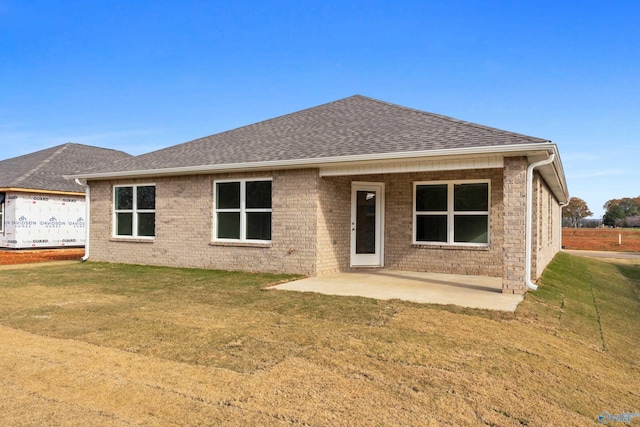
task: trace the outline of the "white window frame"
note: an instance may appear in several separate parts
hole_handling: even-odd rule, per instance
[[[413,214],[412,221],[413,225],[412,232],[412,244],[417,245],[444,246],[458,246],[481,247],[486,247],[490,246],[491,238],[491,179],[482,179],[480,180],[453,180],[431,181],[419,181],[413,182]],[[464,211],[456,212],[454,209],[454,187],[461,184],[488,184],[488,211]],[[487,243],[459,242],[454,242],[454,217],[463,215],[487,215]],[[416,238],[417,224],[417,217],[428,215],[447,216],[447,242],[436,242],[418,241]],[[428,211],[430,212],[417,211],[417,187],[423,185],[443,185],[447,184],[447,211]]]
[[[113,185],[112,206],[113,217],[112,220],[112,237],[118,239],[130,239],[155,240],[156,235],[154,226],[154,236],[138,236],[138,214],[143,213],[153,213],[155,220],[156,209],[137,209],[137,188],[152,186],[156,188],[156,200],[157,198],[157,187],[155,183],[141,183],[137,184],[127,184]],[[127,188],[132,186],[133,190],[133,198],[132,209],[116,209],[116,188]],[[117,213],[132,213],[132,235],[117,235]]]
[[[254,213],[267,212],[272,214],[271,232],[273,232],[273,177],[256,177],[254,178],[231,179],[217,180],[213,180],[213,230],[212,241],[217,242],[244,243],[263,243],[268,244],[272,243],[273,235],[271,240],[246,239],[246,213]],[[271,182],[271,188],[272,208],[246,208],[246,182],[263,182],[265,181]],[[217,199],[216,189],[218,183],[232,183],[235,182],[240,182],[240,208],[222,209],[218,209],[216,201]],[[240,239],[218,238],[218,227],[217,214],[226,212],[240,212]]]
[[[4,233],[4,211],[5,203],[4,200],[1,204],[0,202],[0,233]]]

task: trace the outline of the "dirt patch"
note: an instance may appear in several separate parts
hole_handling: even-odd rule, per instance
[[[5,265],[31,263],[68,260],[79,260],[84,254],[84,248],[62,248],[58,249],[32,249],[20,250],[4,249],[0,250],[0,265]]]
[[[563,228],[562,243],[565,249],[603,251],[630,252],[640,252],[640,229],[585,229]]]

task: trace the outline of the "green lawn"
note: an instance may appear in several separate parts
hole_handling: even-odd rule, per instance
[[[289,276],[93,263],[0,271],[0,396],[0,417],[12,425],[48,424],[53,425],[436,425],[597,425],[597,414],[640,413],[640,265],[611,263],[559,254],[544,274],[537,292],[529,293],[515,314],[393,301],[266,290],[268,285],[293,278]],[[640,425],[639,416],[631,424]]]

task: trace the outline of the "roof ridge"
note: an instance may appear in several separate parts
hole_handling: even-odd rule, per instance
[[[107,149],[115,152],[122,153],[123,153],[130,157],[125,157],[120,159],[114,160],[109,161],[108,163],[114,165],[118,163],[136,158],[141,157],[147,154],[154,153],[154,152],[164,150],[171,147],[166,147],[149,153],[145,153],[135,156],[121,150],[109,149]],[[81,170],[82,171],[89,171],[96,168],[100,166],[99,164],[96,164],[92,166]],[[79,171],[79,170],[75,172],[74,173],[80,172]],[[87,146],[90,147],[92,146]]]
[[[343,101],[352,98],[359,97],[368,98],[357,94],[348,97],[323,103],[310,107],[305,108],[301,110],[286,113],[258,121],[253,123],[246,124],[235,128],[229,129],[213,134],[197,138],[149,152],[134,156],[132,157],[139,158],[166,150],[173,149],[173,148],[198,141],[202,141],[212,137],[216,137],[220,136],[243,129],[252,127],[277,120],[287,116],[296,115],[303,112]],[[128,160],[126,159],[122,159],[117,161],[118,162],[122,160]],[[94,169],[97,165],[93,167]]]
[[[118,152],[130,155],[130,154],[124,151],[112,148],[106,147],[102,147],[86,144],[70,142],[66,143],[62,145],[68,146],[85,147],[92,149],[96,149],[100,150]]]
[[[316,105],[311,107],[304,108],[304,109],[282,114],[281,115],[262,120],[235,128],[231,129],[215,134],[196,139],[196,140],[210,137],[223,134],[237,130],[269,122],[289,116],[298,114],[306,111],[311,110],[328,105],[344,101],[350,98],[361,96],[356,94],[348,97],[335,100]]]
[[[43,168],[45,165],[49,163],[68,148],[71,143],[66,143],[59,146],[50,148],[53,149],[57,148],[53,153],[40,163],[36,166],[19,177],[14,181],[16,184],[22,182],[34,174],[39,170]]]
[[[543,138],[535,137],[516,132],[509,131],[464,120],[458,119],[453,117],[417,109],[416,108],[408,107],[377,99],[357,94],[351,97],[359,97],[385,105],[415,112],[417,113],[434,117],[459,124],[482,129],[501,133],[505,135],[512,135],[517,136],[531,140],[544,140],[547,142],[551,142],[550,140],[546,140]]]

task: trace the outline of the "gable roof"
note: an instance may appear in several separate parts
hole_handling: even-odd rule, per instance
[[[471,152],[480,148],[549,143],[547,140],[488,127],[444,116],[404,107],[359,95],[350,97],[228,131],[202,138],[110,164],[103,164],[82,172],[76,176],[91,178],[114,176],[122,176],[127,172],[153,171],[157,173],[168,169],[190,169],[203,171],[209,167],[213,169],[226,165],[248,165],[261,163],[286,164],[308,164],[314,160],[321,162],[357,156],[375,156],[382,157],[395,154],[458,149],[467,149]]]
[[[132,157],[130,155],[120,151],[72,143],[68,143],[21,156],[0,161],[0,189],[19,189],[35,191],[70,192],[84,193],[84,188],[73,181],[65,179],[62,175],[74,173],[79,170],[88,168],[100,163],[110,163],[116,160]]]

